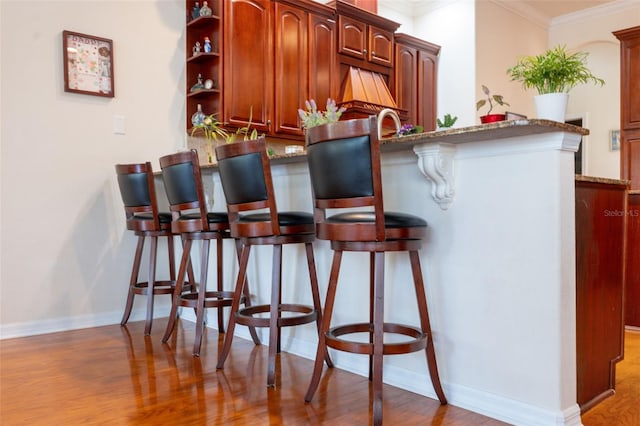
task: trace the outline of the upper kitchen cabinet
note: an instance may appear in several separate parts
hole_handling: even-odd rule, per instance
[[[271,133],[271,121],[273,105],[274,58],[272,21],[273,5],[270,0],[233,0],[224,2],[224,66],[225,84],[223,94],[224,101],[223,118],[225,125],[239,128],[245,126],[251,122],[251,126],[261,132]]]
[[[384,68],[393,68],[394,40],[394,33],[400,25],[397,23],[342,1],[338,0],[329,4],[335,7],[338,17],[338,52],[341,56],[340,61],[346,64],[373,71],[382,71],[387,75],[388,71]]]
[[[221,17],[221,0],[214,0],[206,2],[208,8],[204,8],[204,3],[200,1],[186,0],[187,19],[186,28],[186,125],[187,131],[192,126],[191,117],[197,110],[197,105],[201,103],[203,112],[207,115],[216,113],[220,114],[222,106],[222,98],[221,89],[223,83],[221,47],[222,43],[222,31],[223,25]],[[202,9],[195,5],[203,5]],[[199,13],[204,9],[202,16]]]
[[[224,91],[224,123],[230,126],[237,127],[247,126],[250,118],[252,127],[271,136],[300,138],[303,134],[298,115],[298,108],[303,106],[305,100],[317,96],[330,97],[337,87],[335,53],[335,19],[333,10],[310,0],[282,1],[252,0],[236,0],[226,2],[225,15],[225,41],[224,68],[227,81]]]
[[[398,107],[402,112],[400,118],[409,123],[423,126],[425,131],[431,131],[436,129],[437,101],[437,69],[440,46],[427,42],[405,34],[397,33],[395,37],[395,52],[394,75],[392,89]]]

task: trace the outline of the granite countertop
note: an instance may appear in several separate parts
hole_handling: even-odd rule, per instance
[[[576,175],[574,179],[578,182],[585,182],[596,183],[616,185],[621,185],[626,186],[630,185],[630,181],[628,180],[615,179],[609,178],[599,177],[580,175]]]
[[[510,120],[501,122],[440,130],[398,137],[383,138],[380,140],[382,152],[412,149],[414,145],[431,142],[458,143],[481,141],[555,132],[561,131],[585,135],[589,135],[589,130],[578,126],[542,119],[523,119],[519,120]],[[286,154],[282,152],[277,152],[269,158],[275,164],[279,164],[306,161],[306,153]],[[217,164],[203,164],[202,168],[216,168]]]

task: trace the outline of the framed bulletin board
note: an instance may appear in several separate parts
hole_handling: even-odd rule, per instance
[[[63,30],[63,37],[64,91],[69,92],[106,97],[114,97],[113,48],[113,42],[109,39]]]

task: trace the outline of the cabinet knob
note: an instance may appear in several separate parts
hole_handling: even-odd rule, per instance
[[[271,119],[267,120],[266,124],[269,125],[271,125],[271,120],[269,120]]]
[[[363,52],[366,56],[367,52],[367,49],[363,49]]]
[[[374,56],[376,55],[374,50],[373,52],[372,50],[371,55]]]

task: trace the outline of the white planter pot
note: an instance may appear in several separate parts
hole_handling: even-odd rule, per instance
[[[551,120],[564,123],[569,95],[566,93],[550,93],[535,96],[535,105],[538,118]]]

